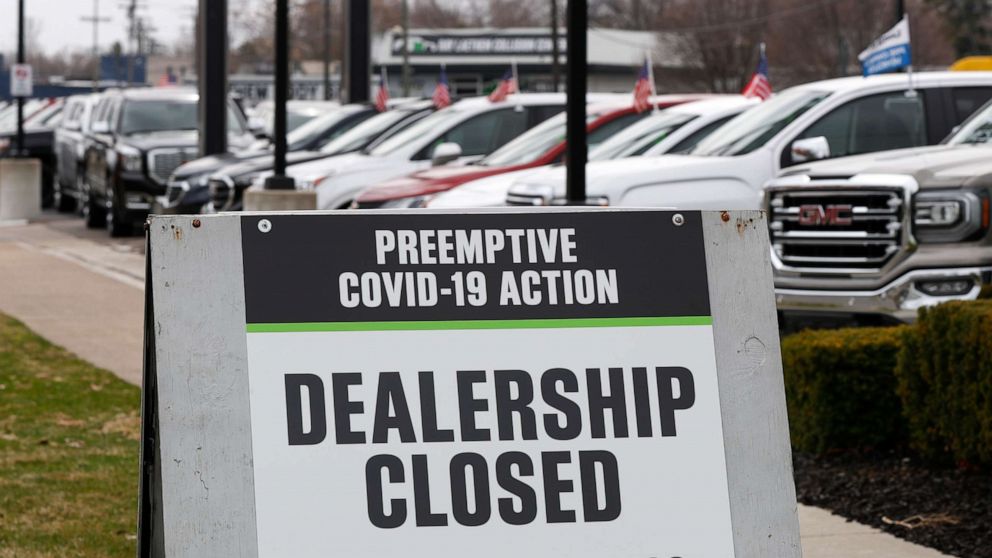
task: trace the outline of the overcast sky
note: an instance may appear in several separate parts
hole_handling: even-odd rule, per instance
[[[92,48],[92,24],[79,20],[84,16],[89,17],[93,15],[94,0],[25,0],[25,16],[40,24],[39,41],[46,52],[56,52],[67,48],[71,50]],[[184,28],[188,30],[192,23],[196,0],[139,0],[140,11],[157,29],[153,37],[169,46],[181,37]],[[126,37],[126,12],[120,7],[128,0],[99,0],[100,16],[110,18],[109,22],[100,24],[99,41],[102,50],[106,50],[116,41],[124,42]],[[17,0],[0,0],[0,52],[12,53],[16,50],[17,32]]]

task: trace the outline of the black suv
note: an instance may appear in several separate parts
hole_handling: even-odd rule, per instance
[[[86,181],[83,199],[87,226],[94,228],[106,225],[114,237],[130,234],[133,225],[142,222],[146,217],[156,196],[164,194],[168,179],[175,169],[198,156],[198,95],[194,90],[174,88],[134,89],[107,93],[96,109],[91,130],[91,141],[85,157]],[[245,116],[233,99],[228,106],[228,125],[229,145],[236,150],[248,146],[254,139],[248,128]]]

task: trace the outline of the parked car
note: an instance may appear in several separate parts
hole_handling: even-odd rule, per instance
[[[54,133],[55,153],[57,161],[54,183],[54,205],[58,211],[68,212],[82,205],[79,199],[85,179],[85,156],[94,110],[100,98],[99,94],[74,95],[66,99],[61,121]]]
[[[992,196],[992,102],[941,145],[857,156],[793,167],[768,184],[764,205],[768,211],[776,294],[783,325],[791,329],[812,325],[861,324],[914,321],[919,308],[953,300],[973,300],[992,285],[992,236],[990,232],[990,200]]]
[[[156,200],[155,212],[160,213],[196,213],[209,202],[208,178],[220,169],[233,164],[256,159],[272,160],[272,139],[266,139],[261,142],[255,142],[247,149],[199,158],[179,166],[169,178],[165,193]],[[318,150],[324,145],[377,113],[376,109],[368,104],[351,104],[327,109],[325,113],[310,120],[287,134],[287,151],[292,152],[303,151],[312,152]]]
[[[529,129],[564,110],[565,96],[557,93],[526,93],[512,95],[505,102],[493,103],[484,97],[465,99],[433,114],[376,146],[367,153],[350,154],[299,165],[293,168],[291,173],[297,180],[298,188],[316,190],[318,209],[348,208],[359,192],[367,186],[434,166],[452,163],[463,164],[479,160]],[[617,97],[613,95],[590,99],[591,103]]]
[[[91,128],[93,141],[86,154],[86,176],[84,204],[87,227],[107,226],[113,236],[129,234],[133,225],[144,220],[155,197],[164,193],[168,177],[183,163],[196,158],[198,151],[198,95],[195,91],[177,88],[133,89],[106,93],[98,108]],[[245,147],[254,140],[243,114],[233,100],[228,105],[228,144],[236,149]]]
[[[733,95],[715,97],[675,106],[666,110],[654,112],[647,117],[609,138],[600,145],[589,151],[589,162],[595,162],[637,156],[651,156],[688,151],[716,129],[745,110],[757,104],[758,100]],[[565,182],[565,170],[557,164],[522,172],[515,172],[469,182],[433,197],[425,204],[429,208],[459,208],[505,206],[508,192],[515,183],[525,181],[532,186],[542,184],[550,189]]]
[[[469,182],[487,177],[561,162],[566,152],[566,118],[564,113],[560,113],[528,131],[482,159],[467,165],[448,165],[431,168],[373,185],[360,192],[351,206],[357,209],[421,207],[435,195]],[[587,105],[587,142],[590,148],[597,146],[618,132],[651,115],[651,112],[636,112],[629,99]],[[698,99],[692,96],[674,95],[654,99],[655,106],[661,109]]]
[[[937,143],[992,95],[992,72],[930,72],[913,74],[911,83],[905,73],[826,80],[790,88],[736,117],[704,139],[688,155],[667,155],[591,163],[587,170],[587,194],[608,205],[659,206],[693,209],[757,209],[761,204],[761,187],[782,169],[813,160]],[[561,203],[565,198],[564,185],[553,186],[520,184],[513,186],[507,198],[516,204],[541,205]]]
[[[376,145],[424,118],[434,112],[433,103],[429,100],[405,102],[365,120],[323,145],[318,150],[290,152],[287,156],[287,164],[291,166],[347,153],[367,151]],[[239,211],[242,207],[243,193],[261,174],[271,172],[274,157],[268,156],[244,161],[224,167],[210,175],[208,182],[210,200],[205,211]]]
[[[59,124],[61,118],[63,103],[61,99],[34,99],[25,103],[24,112],[24,148],[28,156],[38,159],[41,164],[42,177],[40,206],[47,208],[53,205],[55,196],[54,180],[57,166],[54,143],[54,130]],[[16,149],[17,117],[16,102],[0,130],[0,157],[9,155]]]

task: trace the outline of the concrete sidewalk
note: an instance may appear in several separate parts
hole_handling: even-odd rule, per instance
[[[19,319],[40,335],[131,383],[140,385],[143,335],[143,288],[144,262],[139,238],[120,241],[98,240],[73,229],[63,221],[0,228],[0,311]],[[804,558],[939,558],[945,555],[924,547],[908,543],[876,529],[848,521],[818,508],[798,506]]]

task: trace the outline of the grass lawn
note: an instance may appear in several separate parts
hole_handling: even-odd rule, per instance
[[[0,314],[0,558],[69,557],[130,557],[135,556],[140,414],[139,389],[45,341],[15,320]]]

